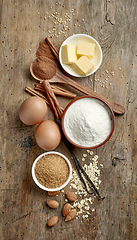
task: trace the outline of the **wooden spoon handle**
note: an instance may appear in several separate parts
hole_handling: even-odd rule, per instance
[[[120,114],[124,114],[125,112],[125,111],[124,107],[116,103],[111,100],[108,99],[101,95],[100,95],[92,90],[78,83],[67,77],[57,68],[56,70],[57,70],[56,74],[53,78],[48,81],[51,82],[56,82],[65,83],[70,86],[83,93],[91,96],[96,97],[100,99],[105,101],[112,109],[115,113]],[[47,42],[53,53],[56,57],[59,62],[59,55],[55,47],[48,37],[44,40]]]
[[[83,93],[91,96],[99,98],[101,100],[105,101],[112,109],[115,113],[120,114],[124,114],[125,112],[125,111],[124,107],[119,104],[116,103],[109,99],[108,99],[105,97],[84,86],[78,83],[67,77],[66,77],[58,68],[56,72],[56,76],[59,80],[60,78],[60,83],[61,81],[74,88],[77,90],[78,90]]]

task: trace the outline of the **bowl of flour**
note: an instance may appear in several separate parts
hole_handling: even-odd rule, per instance
[[[70,142],[74,145],[80,148],[87,149],[91,149],[99,147],[106,143],[109,140],[113,133],[115,124],[115,119],[114,114],[111,108],[103,101],[97,98],[89,96],[83,96],[75,99],[70,102],[65,109],[62,118],[62,127],[64,134],[69,141]]]

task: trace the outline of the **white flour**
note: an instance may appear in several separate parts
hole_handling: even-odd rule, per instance
[[[104,104],[96,99],[92,98],[83,98],[76,101],[70,106],[66,112],[64,119],[64,125],[65,131],[68,137],[75,143],[81,146],[86,147],[92,147],[98,145],[104,141],[109,135],[112,129],[112,120],[111,118],[109,109],[106,108]]]

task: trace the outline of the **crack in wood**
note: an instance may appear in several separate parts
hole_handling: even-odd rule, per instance
[[[14,223],[26,217],[31,215],[31,212],[28,213],[24,215],[19,218],[18,218],[11,222]]]
[[[31,212],[28,213],[18,218],[11,222],[9,221],[4,224],[6,225],[12,223],[14,223],[26,217],[31,215]]]
[[[106,13],[105,18],[106,22],[110,23],[112,26],[115,25],[115,0],[106,0]]]
[[[113,24],[109,18],[108,20],[108,14],[107,12],[105,18],[106,22],[111,23],[109,24],[114,25],[114,22]]]
[[[120,159],[122,158],[114,157],[112,160],[112,165],[115,167],[116,166],[118,162],[125,160],[124,158]]]

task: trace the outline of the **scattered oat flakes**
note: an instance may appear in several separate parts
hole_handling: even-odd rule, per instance
[[[98,155],[95,155],[94,158],[94,160],[97,160],[98,159]]]
[[[83,220],[84,219],[89,217],[90,213],[90,211],[95,211],[95,209],[90,210],[91,206],[93,203],[94,199],[94,195],[88,195],[82,183],[76,170],[73,169],[72,173],[72,177],[70,185],[75,191],[75,195],[77,192],[78,199],[73,203],[72,208],[77,208],[77,217],[79,217],[82,215]],[[92,162],[88,165],[85,163],[83,167],[86,172],[97,188],[98,190],[100,183],[101,185],[101,180],[99,179],[100,175],[100,170],[98,167],[98,155],[94,155],[92,159]],[[93,155],[93,151],[88,150],[87,152],[89,155]],[[86,178],[85,181],[86,183]],[[101,166],[103,166],[102,164]]]

